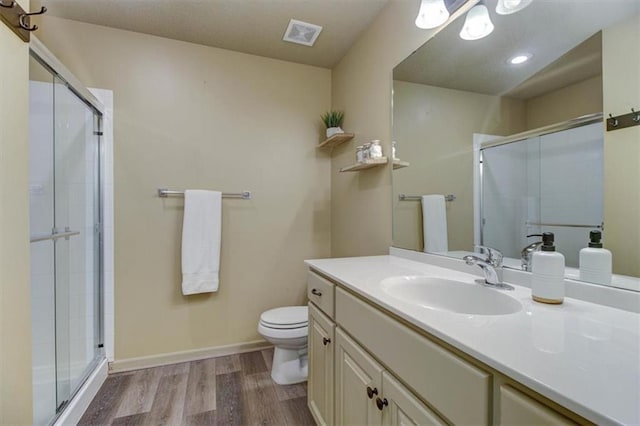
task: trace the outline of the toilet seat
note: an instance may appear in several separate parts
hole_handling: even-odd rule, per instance
[[[268,310],[261,314],[259,324],[266,328],[284,330],[306,328],[308,325],[308,306],[289,306]]]

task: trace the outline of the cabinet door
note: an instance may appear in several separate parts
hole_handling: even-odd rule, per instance
[[[443,421],[432,411],[391,375],[386,370],[383,374],[383,399],[384,405],[382,423],[386,426],[429,425],[443,425],[447,424]]]
[[[382,367],[356,343],[339,328],[336,331],[335,395],[335,425],[381,425],[382,413],[376,406],[376,399],[381,397]]]
[[[507,385],[502,385],[500,388],[500,412],[499,425],[573,425],[574,423],[565,417],[546,406],[513,388]]]
[[[318,425],[333,425],[333,391],[334,369],[334,342],[335,324],[310,302],[309,307],[309,331],[308,338],[309,360],[308,393],[308,406]]]

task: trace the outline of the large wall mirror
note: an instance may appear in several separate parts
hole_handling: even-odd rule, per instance
[[[616,71],[628,66],[640,71],[640,0],[593,1],[589,0],[535,0],[518,12],[506,15],[496,14],[497,0],[484,0],[495,29],[481,40],[462,40],[460,34],[465,15],[448,25],[393,70],[393,127],[396,157],[393,174],[393,243],[394,247],[460,257],[486,244],[505,253],[505,266],[526,270],[521,251],[541,239],[533,233],[554,232],[558,249],[565,256],[567,277],[579,279],[579,251],[588,245],[590,231],[601,231],[605,247],[613,251],[613,286],[640,291],[640,180],[636,171],[640,168],[640,140],[618,143],[606,128],[607,111],[603,107],[616,88],[627,84],[640,108],[639,74],[636,70],[634,82],[620,82]],[[623,139],[638,139],[640,126],[615,132]],[[612,171],[633,170],[628,179],[615,179]],[[446,232],[439,226],[446,221]]]

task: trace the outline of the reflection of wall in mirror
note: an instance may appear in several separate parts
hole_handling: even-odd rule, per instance
[[[605,132],[605,214],[604,245],[613,252],[613,271],[618,274],[640,277],[640,125],[620,130]],[[640,14],[626,21],[603,31],[603,66],[604,112],[615,115],[629,113],[631,108],[640,109],[640,54],[638,50],[640,43]]]
[[[394,81],[394,137],[398,145],[398,156],[411,162],[410,167],[396,170],[393,177],[394,183],[394,246],[422,251],[422,219],[420,203],[413,201],[398,201],[398,193],[414,195],[435,194],[455,194],[456,200],[447,204],[449,250],[469,250],[473,244],[473,155],[472,134],[476,132],[505,135],[522,131],[524,126],[523,102],[493,96],[404,82]]]
[[[423,250],[420,203],[400,202],[396,196],[400,193],[419,195],[431,193],[456,194],[456,201],[448,204],[447,211],[449,246],[450,250],[472,250],[473,242],[473,133],[486,133],[500,135],[508,135],[602,110],[601,78],[595,77],[526,101],[398,81],[394,81],[394,137],[398,144],[398,156],[411,161],[411,167],[394,171],[394,223],[393,236],[395,246],[415,250]],[[579,96],[572,95],[580,90],[583,94]]]

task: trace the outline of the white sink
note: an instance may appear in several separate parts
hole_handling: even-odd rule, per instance
[[[382,289],[392,297],[408,303],[431,309],[464,314],[483,315],[504,315],[516,313],[522,309],[521,303],[516,299],[507,295],[505,291],[493,289],[474,282],[470,283],[426,276],[400,276],[383,279],[380,284]]]

